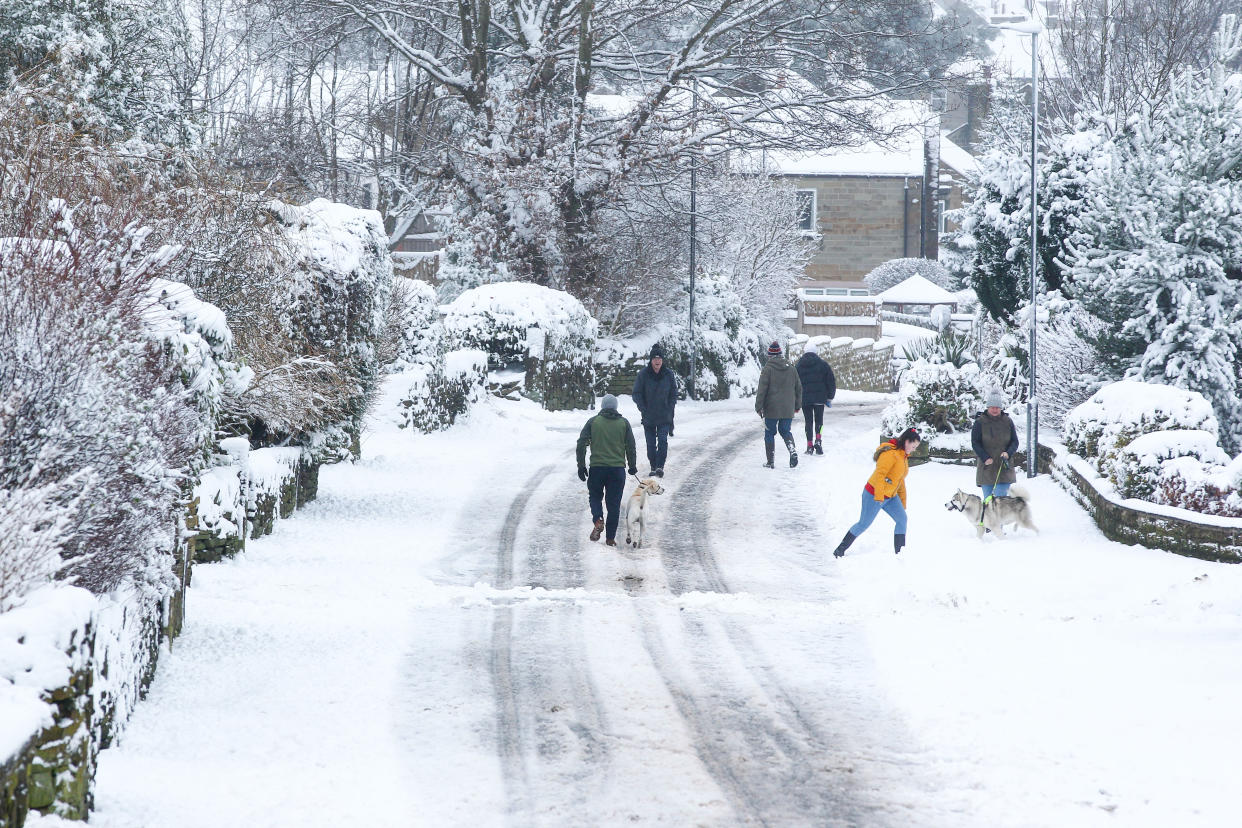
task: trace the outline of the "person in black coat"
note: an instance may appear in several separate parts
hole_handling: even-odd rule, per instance
[[[796,366],[802,385],[802,400],[807,446],[806,453],[823,454],[821,433],[825,406],[830,407],[836,391],[835,376],[830,366],[813,350],[808,350],[799,359]]]
[[[651,350],[648,366],[640,372],[633,387],[632,398],[640,413],[646,441],[647,456],[651,467],[651,476],[662,477],[667,456],[667,440],[673,433],[675,407],[678,395],[676,378],[671,371],[663,368],[664,351],[658,343]]]

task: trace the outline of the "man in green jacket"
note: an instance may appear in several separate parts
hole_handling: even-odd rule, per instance
[[[593,527],[589,538],[596,542],[604,532],[607,545],[616,546],[615,537],[619,520],[619,511],[626,480],[626,463],[630,475],[637,475],[635,439],[630,424],[618,411],[618,397],[606,393],[601,404],[601,412],[586,422],[577,441],[577,462],[579,479],[587,482]],[[592,451],[589,472],[586,463],[586,453],[588,445]],[[607,518],[605,523],[603,506],[606,502]]]
[[[798,457],[791,433],[792,418],[802,408],[802,386],[798,371],[783,357],[783,348],[774,340],[768,348],[768,359],[761,373],[755,400],[755,410],[765,423],[765,468],[774,468],[775,435],[779,431],[789,453],[789,467],[797,467]]]

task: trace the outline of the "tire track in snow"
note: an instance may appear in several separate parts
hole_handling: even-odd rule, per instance
[[[536,806],[556,807],[554,791],[571,804],[583,784],[596,777],[608,778],[608,747],[602,736],[606,725],[597,689],[586,667],[586,651],[580,607],[520,607],[499,604],[494,612],[490,665],[497,717],[497,745],[512,817],[523,823],[539,822]],[[557,589],[583,586],[584,576],[577,542],[581,511],[566,508],[569,501],[582,495],[576,480],[561,484],[552,464],[535,471],[507,511],[497,549],[496,588],[512,589],[520,557],[525,560],[529,585]],[[558,555],[548,554],[559,547]]]
[[[694,615],[682,615],[681,624],[687,644],[680,659],[672,653],[654,612],[640,611],[646,646],[695,742],[696,754],[725,794],[740,821],[747,824],[787,824],[810,819],[816,825],[858,825],[862,810],[852,801],[846,776],[824,762],[837,754],[776,677],[747,632],[728,619],[713,621]],[[757,442],[757,432],[747,432],[721,445],[692,468],[673,493],[669,512],[678,518],[669,525],[659,543],[671,590],[678,594],[691,591],[731,592],[710,544],[711,505],[723,471],[744,444]],[[863,406],[846,416],[868,413],[873,406]]]

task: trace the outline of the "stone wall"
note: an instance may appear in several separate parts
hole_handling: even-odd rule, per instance
[[[306,453],[290,449],[268,448],[251,451],[238,461],[240,484],[235,503],[224,505],[219,511],[239,530],[226,532],[201,527],[198,516],[199,502],[191,502],[186,528],[197,533],[193,537],[193,562],[210,563],[231,557],[244,550],[246,537],[257,538],[271,533],[277,520],[290,517],[296,509],[304,506],[317,497],[319,465]]]
[[[892,366],[894,342],[878,342],[870,338],[853,339],[848,337],[827,338],[817,337],[808,340],[791,341],[789,348],[790,359],[795,362],[809,345],[832,367],[838,389],[890,393],[896,389],[896,374]]]
[[[1189,517],[1183,518],[1130,507],[1114,501],[1099,491],[1074,464],[1075,455],[1068,455],[1052,465],[1052,475],[1092,515],[1103,534],[1111,540],[1128,544],[1140,544],[1186,556],[1219,562],[1242,563],[1242,527],[1198,522]]]

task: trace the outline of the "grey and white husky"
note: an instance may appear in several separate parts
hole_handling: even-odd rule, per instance
[[[990,531],[998,538],[1004,538],[1004,526],[1009,525],[1021,526],[1039,533],[1031,519],[1030,496],[1022,487],[1016,485],[1011,487],[1009,496],[995,497],[985,505],[981,496],[964,492],[959,489],[950,501],[945,504],[948,510],[962,512],[975,527],[978,538],[982,538],[986,530]]]

